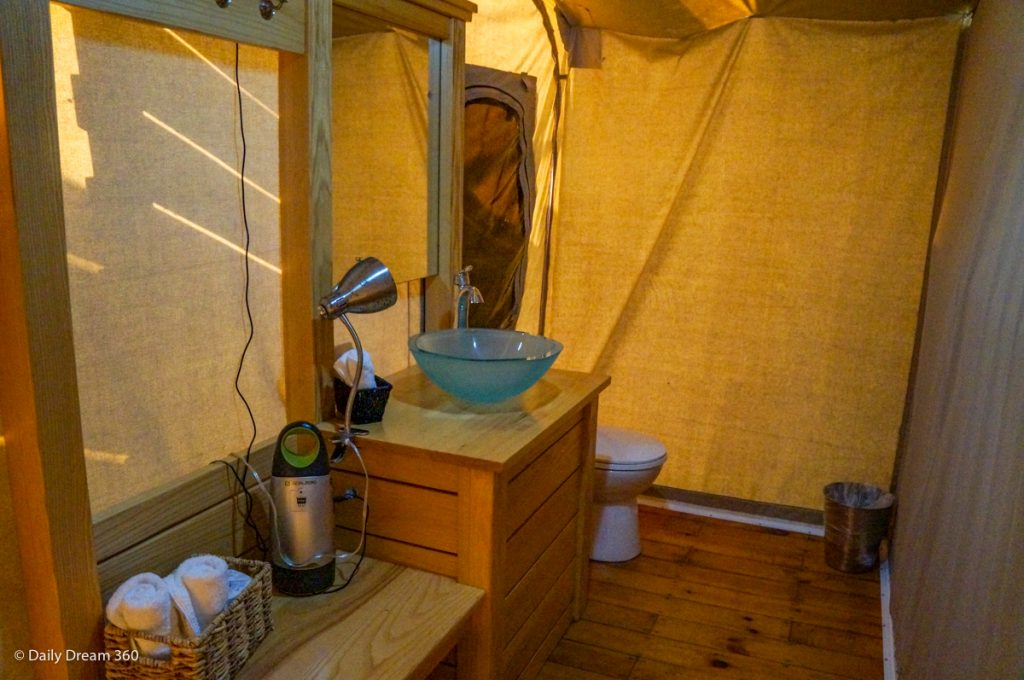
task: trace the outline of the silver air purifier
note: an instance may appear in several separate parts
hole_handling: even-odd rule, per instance
[[[307,595],[321,592],[333,586],[335,575],[333,497],[330,479],[329,458],[324,440],[316,425],[301,421],[287,425],[279,435],[272,465],[272,494],[276,511],[272,551],[272,566],[273,584],[282,593],[292,595]]]

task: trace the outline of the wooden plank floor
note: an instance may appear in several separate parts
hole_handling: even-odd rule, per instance
[[[847,575],[826,567],[820,538],[640,506],[643,554],[629,563],[591,563],[590,599],[583,618],[572,624],[544,666],[540,677],[549,680],[647,680],[720,678],[724,680],[822,680],[883,678],[879,583],[877,570],[864,575]]]

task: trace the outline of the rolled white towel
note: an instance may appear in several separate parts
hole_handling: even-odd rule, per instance
[[[163,579],[155,574],[147,572],[136,575],[128,579],[117,588],[106,605],[106,615],[109,622],[125,630],[163,636],[170,635],[172,631],[171,598]],[[132,637],[133,643],[140,653],[156,659],[168,659],[171,651],[167,644]]]
[[[175,612],[172,628],[175,634],[181,637],[198,637],[202,629],[190,596],[188,591],[182,583],[176,571],[163,578],[171,597]]]
[[[350,349],[340,355],[334,364],[334,370],[343,381],[351,388],[357,365],[358,355],[355,349]],[[366,389],[376,388],[375,372],[372,360],[369,353],[363,350],[363,367],[357,390]]]
[[[164,578],[177,614],[172,624],[172,629],[175,634],[184,637],[198,637],[205,627],[200,621],[190,593],[183,583],[177,571]],[[227,603],[233,602],[251,582],[252,578],[246,574],[229,568],[227,574],[228,591],[227,596]]]
[[[189,558],[182,562],[174,572],[188,593],[199,625],[199,634],[224,609],[228,601],[228,593],[229,589],[227,564],[222,558],[211,555],[202,555]]]
[[[228,573],[228,601],[229,603],[236,599],[251,582],[252,578],[246,574],[229,568]]]

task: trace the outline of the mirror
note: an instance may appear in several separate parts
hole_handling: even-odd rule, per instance
[[[333,17],[332,40],[333,87],[332,91],[333,257],[335,279],[349,269],[355,260],[372,255],[386,261],[397,282],[421,279],[434,273],[430,271],[428,211],[428,146],[429,39],[335,5]]]

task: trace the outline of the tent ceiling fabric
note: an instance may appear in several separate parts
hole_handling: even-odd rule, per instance
[[[977,0],[901,0],[892,2],[885,0],[725,0],[557,0],[556,5],[575,25],[650,37],[681,38],[717,28],[751,16],[861,21],[885,21],[934,17],[972,12]]]

